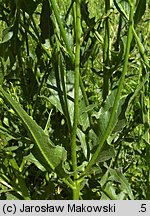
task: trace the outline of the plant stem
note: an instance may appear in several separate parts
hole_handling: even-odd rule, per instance
[[[27,56],[29,56],[29,49],[28,36],[27,30],[25,28],[25,36],[26,46],[27,52]],[[23,20],[25,25],[26,25],[26,21],[25,12],[23,10]]]
[[[104,66],[103,75],[103,101],[105,100],[109,92],[109,69],[107,68],[109,65],[110,46],[110,25],[109,16],[108,16],[105,21],[105,35],[104,42],[103,59]],[[107,14],[110,9],[110,0],[105,0],[105,13]]]
[[[149,61],[144,49],[142,44],[135,30],[134,26],[132,26],[132,30],[136,41],[141,55],[144,61],[144,65],[145,63],[147,67],[150,68]]]
[[[72,37],[74,38],[74,42],[75,44],[76,32],[76,6],[74,3],[72,9],[73,23],[73,28]]]
[[[57,21],[62,35],[64,41],[68,52],[72,60],[73,58],[74,60],[74,56],[72,50],[68,41],[68,40],[65,29],[64,28],[62,21],[60,17],[56,1],[54,0],[49,0],[50,3],[52,7]]]
[[[75,189],[74,183],[71,178],[68,179],[64,178],[62,179],[65,184],[69,186],[72,190],[76,190]]]
[[[67,123],[69,136],[70,136],[71,128],[71,122],[68,108],[67,97],[65,85],[64,79],[64,75],[63,68],[61,60],[61,56],[59,43],[57,37],[56,38],[57,50],[56,57],[55,55],[53,62],[54,60],[54,64],[56,80],[58,90],[58,94],[62,109],[64,113],[66,120]],[[62,93],[61,86],[63,89],[63,95]],[[58,66],[57,64],[58,62]]]
[[[81,174],[80,178],[81,177],[86,174],[86,173],[92,166],[95,162],[100,153],[103,146],[109,135],[111,134],[113,126],[113,123],[117,108],[123,86],[125,78],[126,70],[127,72],[128,61],[130,50],[131,43],[132,39],[132,29],[133,21],[134,11],[134,7],[131,3],[130,8],[129,26],[128,31],[127,42],[125,54],[125,58],[124,62],[123,69],[119,84],[116,95],[114,102],[113,108],[112,111],[108,125],[108,126],[104,134],[104,135],[100,141],[100,142],[97,148],[90,161],[85,169],[85,171]]]
[[[57,8],[55,0],[49,0],[51,3],[56,19],[61,32],[61,34],[67,49],[68,54],[69,52],[70,58],[72,65],[74,65],[75,58],[74,60],[74,54],[69,44],[67,36],[66,31],[62,23],[62,21],[59,14],[58,7]],[[88,106],[89,105],[88,100],[84,86],[81,76],[80,75],[79,80],[81,89],[83,96],[86,106]],[[73,10],[74,18],[75,20],[77,15],[75,10],[73,6]],[[75,32],[74,33],[75,35]]]
[[[76,21],[75,19],[76,25],[76,42],[75,61],[75,65],[74,84],[74,117],[72,133],[71,142],[71,147],[72,163],[74,174],[74,179],[76,186],[76,187],[73,191],[73,199],[79,199],[79,185],[76,179],[77,179],[78,175],[76,171],[77,167],[77,155],[76,140],[77,128],[78,124],[79,112],[78,106],[79,108],[79,86],[80,68],[80,46],[81,28],[81,17],[80,4],[80,0],[76,0]]]

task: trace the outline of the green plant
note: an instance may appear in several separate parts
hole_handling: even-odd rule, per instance
[[[147,35],[141,32],[139,23],[145,19],[144,26],[148,25],[146,13],[149,3],[132,0],[125,1],[105,0],[105,8],[99,0],[91,2],[87,0],[80,0],[66,1],[61,7],[61,1],[49,0],[23,0],[14,2],[10,1],[0,1],[0,9],[1,13],[0,22],[2,33],[0,61],[0,92],[1,96],[0,107],[1,112],[0,127],[0,192],[2,199],[149,199],[150,194],[149,163],[149,121],[148,117],[149,107],[149,63],[146,40]],[[142,191],[138,190],[138,184],[142,184]],[[99,6],[99,15],[97,15],[97,6]],[[140,182],[133,180],[141,178]]]

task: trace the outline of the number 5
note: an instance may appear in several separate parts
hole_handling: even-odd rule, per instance
[[[141,212],[146,212],[146,204],[141,204]]]

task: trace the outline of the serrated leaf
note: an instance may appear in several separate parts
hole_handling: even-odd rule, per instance
[[[110,168],[109,170],[111,175],[111,179],[117,182],[121,183],[123,190],[125,190],[131,200],[134,200],[134,196],[131,189],[130,185],[127,179],[126,178],[120,171],[116,170]]]
[[[62,172],[61,167],[62,162],[66,159],[67,155],[66,157],[67,154],[64,148],[60,146],[54,146],[54,145],[47,135],[45,133],[41,127],[29,116],[21,106],[21,105],[14,100],[0,85],[0,90],[2,94],[4,99],[10,104],[20,119],[28,132],[30,136],[30,138],[34,144],[34,146],[32,150],[32,152],[36,159],[48,170],[56,170],[58,166],[61,171]],[[61,173],[61,174],[65,174],[63,173]]]

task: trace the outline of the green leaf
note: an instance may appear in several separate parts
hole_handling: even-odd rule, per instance
[[[120,1],[116,0],[114,0],[114,4],[116,8],[125,19],[129,19],[129,13],[130,9],[129,11],[129,5],[127,1],[125,0]]]
[[[77,131],[77,135],[80,141],[82,150],[83,150],[83,155],[84,153],[85,158],[87,158],[87,145],[85,135],[78,127]]]
[[[121,193],[116,193],[116,189],[113,183],[114,182],[107,182],[107,183],[103,191],[104,191],[104,194],[103,194],[101,199],[105,200],[109,198],[108,197],[112,200],[123,200],[125,197],[125,191],[121,191]]]
[[[89,17],[90,19],[94,17],[96,22],[99,18],[99,16],[100,10],[101,10],[103,9],[99,6],[103,5],[101,4],[101,0],[97,0],[89,1],[91,0],[86,0],[86,1],[88,4],[88,9]]]
[[[122,189],[125,190],[131,200],[134,200],[134,196],[132,192],[131,188],[128,181],[125,177],[120,171],[116,170],[110,168],[109,170],[111,175],[111,179],[117,182],[121,183]]]
[[[97,162],[104,162],[114,157],[115,157],[115,152],[114,147],[107,145],[106,147],[105,145],[105,150],[102,151],[97,159]]]
[[[52,142],[49,138],[44,132],[42,128],[29,116],[21,106],[19,103],[17,103],[0,85],[0,90],[4,98],[12,107],[18,116],[21,120],[24,125],[30,136],[30,138],[34,144],[34,146],[32,150],[32,152],[36,159],[48,170],[56,170],[58,166],[61,171],[62,172],[62,170],[60,166],[67,156],[66,152],[64,148],[60,146],[54,146]],[[65,173],[58,173],[60,174],[60,175]]]
[[[31,163],[34,163],[38,168],[39,169],[44,172],[45,170],[45,169],[40,163],[34,156],[31,152],[30,154],[24,157],[25,160]]]
[[[112,64],[116,66],[115,67],[119,65],[124,57],[125,51],[125,44],[123,40],[119,37],[119,40],[118,37],[114,45],[115,49],[114,51],[111,51],[112,55]],[[120,35],[120,32],[117,33]],[[114,67],[113,70],[112,72],[114,72]],[[118,74],[117,72],[120,72],[118,71],[115,73]],[[121,32],[121,28],[120,26],[120,30]]]
[[[112,90],[112,92],[107,97],[102,106],[97,114],[96,113],[92,116],[95,116],[97,120],[97,122],[94,126],[94,130],[100,140],[101,140],[108,126],[112,109],[114,102],[115,97],[117,89],[116,88]],[[107,141],[108,143],[111,140],[110,137],[113,134],[120,132],[125,127],[126,123],[126,118],[125,114],[128,106],[129,100],[131,96],[129,94],[129,96],[121,98],[118,104],[118,106],[116,110],[114,119],[113,124],[111,129],[112,133],[108,138]]]
[[[114,102],[115,97],[116,93],[116,89],[115,89],[110,93],[112,94],[108,95],[106,99],[102,105],[102,106],[96,116],[96,114],[92,115],[95,116],[98,120],[97,124],[95,126],[95,132],[99,138],[100,139],[102,138],[108,126],[108,125],[110,118],[111,113]],[[120,113],[119,109],[117,110],[116,111],[116,115],[114,119],[113,127],[112,129],[114,128],[117,122],[118,117]]]
[[[142,139],[150,146],[149,134],[149,130],[148,130],[143,134]]]
[[[139,0],[137,2],[136,10],[134,16],[134,24],[137,25],[141,19],[145,12],[146,8],[146,0],[141,0],[143,1]]]
[[[13,191],[12,193],[10,192],[11,193],[6,193],[7,199],[8,200],[19,200],[20,197],[18,197],[18,194],[13,194]]]
[[[11,183],[13,186],[17,191],[19,190],[24,199],[28,200],[30,199],[29,194],[28,188],[27,188],[25,180],[22,174],[19,170],[19,167],[15,158],[14,157],[9,159],[9,164],[10,162],[11,168],[12,168],[16,178],[18,181],[18,185],[15,183],[14,185],[11,181]],[[11,155],[13,154],[11,153],[10,153]]]
[[[19,148],[19,146],[12,146],[8,147],[5,147],[3,150],[3,151],[8,152],[10,152],[8,151],[12,152]]]
[[[30,15],[32,15],[34,12],[38,4],[38,1],[34,2],[36,1],[30,0],[21,0],[20,8],[24,11]]]
[[[42,42],[45,43],[45,40],[50,38],[54,33],[53,24],[51,18],[51,16],[50,18],[52,12],[50,7],[49,0],[44,0],[43,2],[41,14],[40,18],[40,22],[41,34]]]
[[[84,101],[82,99],[79,103],[79,123],[82,127],[83,131],[85,131],[90,125],[88,112],[92,111],[95,107],[95,103],[93,106],[93,104],[88,106],[86,106]]]
[[[12,27],[7,27],[9,28],[5,28],[2,32],[2,40],[1,44],[6,42],[10,40],[13,36],[13,32]]]
[[[45,99],[47,102],[51,103],[55,108],[56,106],[56,109],[60,111],[60,114],[61,112],[64,116],[64,112],[63,112],[61,104],[58,96],[57,95],[53,95],[53,94],[49,97],[44,96],[42,95],[38,97]],[[70,117],[71,123],[73,123],[73,107],[74,109],[73,105],[73,102],[70,100],[68,100],[68,109]]]
[[[2,70],[0,70],[0,85],[2,85],[3,84],[4,76],[2,72]]]

